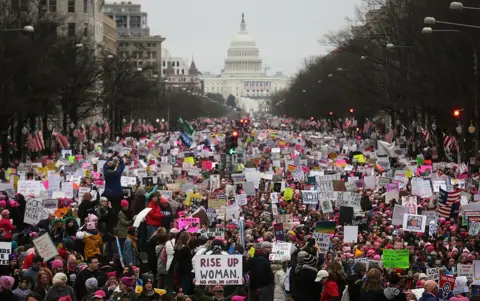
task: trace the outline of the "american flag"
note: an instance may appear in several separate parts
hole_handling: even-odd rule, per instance
[[[105,121],[103,130],[106,135],[109,135],[111,131],[110,125],[108,121]]]
[[[65,149],[69,148],[69,145],[68,138],[63,135],[59,132],[53,131],[52,134],[56,141],[59,145],[61,149]]]
[[[27,145],[28,149],[32,152],[38,152],[44,150],[45,148],[42,131],[38,130],[29,135],[27,139]]]
[[[371,123],[373,122],[368,121],[366,122],[365,123],[363,129],[363,133],[369,133],[371,129],[373,124]]]
[[[393,139],[394,135],[394,133],[393,129],[390,129],[387,134],[386,133],[384,138],[386,142],[391,143]]]
[[[459,202],[461,195],[461,190],[458,189],[452,192],[447,192],[441,189],[440,190],[440,196],[438,206],[439,217],[449,218],[451,213],[452,205],[458,202]]]
[[[344,125],[344,129],[347,129],[351,127],[353,123],[352,120],[347,118],[345,121]]]
[[[422,132],[425,142],[429,143],[427,142],[430,140],[431,136],[430,131],[427,129],[423,129],[422,127],[422,130],[421,128]]]

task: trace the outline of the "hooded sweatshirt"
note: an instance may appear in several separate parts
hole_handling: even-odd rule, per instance
[[[384,289],[384,294],[387,299],[387,300],[402,301],[406,301],[406,294],[401,292],[400,289],[399,289],[395,287],[388,287]]]

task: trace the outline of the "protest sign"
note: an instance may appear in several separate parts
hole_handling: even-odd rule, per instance
[[[458,264],[457,267],[457,276],[463,276],[467,277],[468,280],[472,280],[473,278],[474,270],[474,266],[469,264]]]
[[[404,216],[403,227],[404,231],[417,232],[423,232],[425,231],[426,221],[426,216],[422,215],[409,214],[405,214]]]
[[[208,202],[208,207],[216,210],[220,209],[223,206],[227,206],[227,200],[219,199],[209,199]]]
[[[283,224],[281,223],[277,223],[273,225],[273,229],[274,227],[275,237],[277,241],[285,241],[285,233],[283,228]]]
[[[45,219],[48,217],[48,213],[43,207],[43,202],[35,199],[28,199],[26,202],[25,212],[24,217],[24,223],[32,225],[36,225],[40,220]]]
[[[302,190],[301,192],[303,205],[304,204],[318,205],[318,191],[312,190]]]
[[[440,278],[439,289],[440,287],[439,294],[439,300],[448,300],[453,296],[453,292],[455,285],[455,277],[443,275],[441,275]]]
[[[318,200],[331,200],[335,199],[334,193],[334,189],[332,180],[323,180],[318,182]]]
[[[292,247],[292,243],[281,242],[277,242],[273,244],[272,252],[270,253],[269,258],[271,261],[275,261],[290,260],[291,255],[290,252]]]
[[[12,243],[10,242],[0,242],[0,265],[8,265],[9,263],[9,256],[11,253],[11,247]]]
[[[25,196],[25,197],[30,196],[38,196],[40,195],[41,187],[41,183],[40,181],[26,180],[24,181],[18,181],[17,192]]]
[[[238,194],[240,195],[235,195],[235,201],[238,206],[243,206],[248,204],[247,197],[247,195],[245,194]]]
[[[245,174],[231,174],[231,178],[234,183],[235,184],[239,184],[245,182]]]
[[[243,272],[242,268],[243,264],[243,260],[242,255],[198,255],[195,260],[195,285],[241,285],[242,283]]]
[[[438,281],[439,279],[439,268],[427,268],[426,271],[427,280],[433,280]]]
[[[313,232],[312,235],[316,242],[319,248],[319,253],[321,253],[325,254],[329,251],[330,247],[330,234],[315,232]]]
[[[178,221],[178,225],[179,229],[185,229],[187,232],[192,233],[197,233],[199,229],[200,223],[200,218],[196,217],[194,218],[179,218]]]
[[[383,257],[384,267],[387,268],[408,268],[409,266],[409,250],[401,249],[403,250],[384,249],[383,253]]]
[[[202,234],[200,235],[208,238],[213,237],[216,239],[218,239],[223,240],[224,238],[225,228],[211,228],[207,229],[202,229],[200,233]]]
[[[47,199],[42,201],[43,208],[47,209],[54,210],[58,209],[58,200],[56,199]]]
[[[159,190],[160,195],[163,197],[168,198],[166,199],[172,200],[172,191],[164,190]]]
[[[49,235],[49,234],[46,233],[34,239],[33,238],[33,243],[38,253],[37,254],[42,257],[45,262],[46,262],[58,255],[58,251],[54,244],[53,243]]]

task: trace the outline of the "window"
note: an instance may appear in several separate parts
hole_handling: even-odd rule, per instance
[[[88,23],[84,23],[84,37],[88,37],[89,34]]]
[[[57,11],[57,0],[48,0],[48,12],[51,13],[56,13]]]
[[[84,13],[88,13],[88,0],[84,0]]]
[[[164,68],[166,66],[166,62],[164,60],[162,64],[163,66]]]
[[[74,23],[68,23],[68,36],[71,37],[75,37],[76,28],[76,24]]]
[[[162,70],[162,72],[165,76],[165,70]]]
[[[181,72],[182,74],[182,75],[186,74],[184,73],[184,69],[183,68]]]
[[[74,13],[75,11],[75,0],[68,0],[68,13]]]
[[[177,67],[181,66],[180,65],[180,63],[181,62],[177,61]]]
[[[177,76],[179,74],[179,70],[177,68],[176,72]]]

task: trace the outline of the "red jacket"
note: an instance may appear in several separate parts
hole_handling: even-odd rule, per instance
[[[324,285],[323,289],[321,294],[320,301],[330,301],[332,297],[339,297],[339,289],[336,283],[332,280],[328,280]]]
[[[146,217],[146,224],[150,226],[160,227],[162,224],[163,213],[162,212],[159,204],[155,202],[151,201],[147,204],[147,208],[153,208],[149,212]]]
[[[12,237],[12,229],[13,231],[16,227],[11,223],[10,219],[6,218],[2,218],[0,221],[0,232],[4,232],[4,238],[8,240],[10,240]]]

